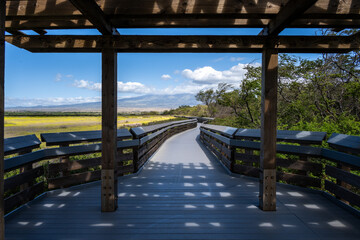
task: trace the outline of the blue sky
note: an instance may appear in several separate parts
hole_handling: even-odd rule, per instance
[[[97,53],[31,53],[6,43],[5,102],[6,107],[23,106],[56,105],[101,101],[101,55]],[[215,88],[219,82],[226,82],[238,87],[245,72],[243,68],[247,64],[261,65],[261,54],[248,54],[222,53],[212,54],[148,53],[119,53],[118,58],[118,94],[119,98],[151,94],[160,94],[197,93],[200,89]],[[119,29],[121,34],[145,34],[160,35],[167,34],[171,35],[178,34],[188,35],[203,34],[213,35],[217,34],[232,35],[255,35],[262,29],[145,29]],[[288,29],[281,34],[286,35],[313,35],[317,29],[300,30],[296,29]],[[96,30],[50,31],[48,34],[99,34]],[[298,54],[297,56],[314,59],[320,55],[314,54]]]

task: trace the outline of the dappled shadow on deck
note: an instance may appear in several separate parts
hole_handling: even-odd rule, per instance
[[[100,182],[49,192],[45,198],[34,201],[6,219],[6,239],[266,239],[360,239],[360,220],[318,194],[308,190],[291,186],[279,185],[277,195],[278,207],[276,212],[264,212],[258,209],[258,180],[251,178],[230,176],[205,148],[196,141],[198,129],[184,132],[169,139],[164,144],[147,164],[140,174],[119,179],[119,209],[112,213],[100,213]]]

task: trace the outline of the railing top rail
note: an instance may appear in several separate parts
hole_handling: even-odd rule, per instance
[[[43,142],[46,142],[46,145],[49,146],[58,145],[73,144],[85,142],[94,142],[101,141],[102,137],[102,133],[101,130],[97,130],[99,131],[87,131],[71,132],[49,133],[44,133],[40,135]],[[128,129],[118,129],[117,132],[117,138],[118,140],[127,139],[132,139],[132,135]]]
[[[228,137],[233,139],[235,132],[236,134],[237,128],[230,127],[226,126],[215,125],[207,124],[203,124],[201,127],[208,130],[215,132]]]
[[[91,144],[74,146],[53,148],[43,149],[33,152],[11,158],[4,160],[4,168],[5,172],[13,170],[25,165],[43,160],[50,159],[58,157],[78,155],[86,154],[91,153],[101,152],[102,148],[101,142],[96,144]],[[139,139],[134,139],[136,140],[120,141],[117,142],[117,148],[122,149],[135,147],[139,145]]]
[[[320,145],[322,142],[326,137],[326,132],[301,131],[285,130],[277,130],[277,140],[280,141],[291,142],[305,144],[315,144]],[[260,140],[261,136],[261,132],[260,129],[243,129],[239,128],[235,135],[235,138],[239,139],[254,140]]]
[[[25,151],[34,149],[39,147],[41,143],[39,139],[34,134],[32,135],[22,136],[18,137],[8,138],[4,139],[4,155],[8,155]]]
[[[183,123],[174,124],[167,127],[161,129],[157,131],[145,136],[141,138],[140,139],[140,145],[141,145],[150,140],[154,138],[164,132],[174,127],[177,127],[188,124],[190,122],[181,122]]]
[[[170,126],[182,123],[196,122],[196,119],[188,119],[190,120],[185,120],[175,121],[158,124],[145,126],[133,128],[130,129],[130,131],[134,136],[136,138],[140,138],[146,136],[146,135],[157,131],[167,127]]]
[[[338,150],[355,154],[360,154],[360,136],[353,136],[344,134],[334,133],[333,133],[327,142],[333,148]]]
[[[311,157],[322,158],[336,162],[346,164],[360,169],[360,157],[349,154],[327,149],[318,147],[306,146],[300,146],[281,144],[277,144],[277,153],[289,154],[300,155]],[[228,137],[222,136],[213,132],[207,130],[203,128],[199,129],[206,134],[216,139],[221,142],[229,145],[229,146],[248,149],[255,150],[260,150],[260,142],[255,142],[247,140],[231,139]]]

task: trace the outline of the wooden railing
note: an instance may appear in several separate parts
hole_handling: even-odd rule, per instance
[[[101,174],[101,131],[88,131],[86,132],[49,133],[41,134],[42,142],[46,143],[47,148],[39,149],[41,141],[34,135],[5,139],[5,143],[4,154],[10,156],[4,162],[6,178],[4,182],[5,192],[5,212],[9,212],[19,206],[26,203],[47,190],[66,187],[83,183],[100,180]],[[118,150],[118,176],[137,172],[166,139],[175,134],[197,126],[197,120],[185,120],[135,128],[130,130],[124,129],[119,129],[117,146]]]
[[[333,134],[327,142],[335,150],[319,147],[326,138],[326,133],[320,132],[294,131],[278,131],[277,158],[277,181],[304,187],[309,187],[324,191],[341,200],[345,203],[353,207],[360,207],[360,178],[359,174],[360,166],[360,137],[352,136],[341,134]],[[259,165],[260,157],[259,153],[260,147],[260,130],[256,129],[239,129],[228,127],[203,124],[200,128],[200,139],[204,144],[217,158],[227,168],[232,172],[258,178],[260,173]]]

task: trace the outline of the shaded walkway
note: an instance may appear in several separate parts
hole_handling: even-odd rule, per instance
[[[258,209],[258,180],[244,177],[231,177],[197,140],[199,129],[194,129],[179,134],[167,140],[139,175],[119,178],[119,209],[113,213],[100,213],[100,182],[49,192],[46,197],[35,201],[6,219],[6,239],[200,239],[340,239],[360,239],[360,220],[318,194],[304,189],[278,184],[277,212],[264,212]]]

